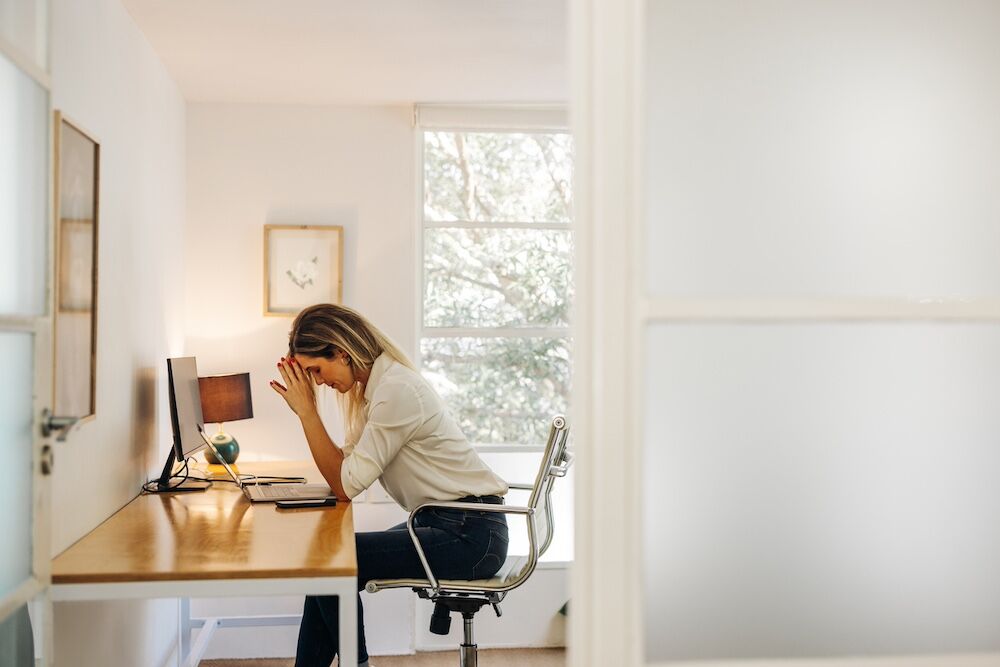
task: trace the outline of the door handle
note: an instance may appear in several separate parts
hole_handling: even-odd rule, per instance
[[[79,421],[79,417],[62,417],[53,415],[49,409],[45,408],[42,412],[41,427],[41,432],[43,437],[49,437],[53,432],[58,431],[57,442],[64,442],[69,432],[75,424]]]

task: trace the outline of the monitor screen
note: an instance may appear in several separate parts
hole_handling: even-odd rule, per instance
[[[200,433],[203,423],[202,409],[196,363],[195,357],[168,358],[168,371],[171,417],[175,453],[178,461],[182,460],[204,446]]]

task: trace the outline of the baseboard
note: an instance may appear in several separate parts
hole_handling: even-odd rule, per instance
[[[477,643],[478,650],[505,649],[543,649],[566,648],[565,645],[558,644],[544,645],[526,645],[522,643],[509,643],[485,644]],[[368,653],[375,657],[386,656],[413,655],[427,653],[446,653],[458,650],[459,646],[457,643],[454,647],[437,646],[424,648],[407,653]],[[672,665],[669,667],[676,667]]]

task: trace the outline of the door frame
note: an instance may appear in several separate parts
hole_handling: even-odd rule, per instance
[[[51,409],[52,383],[54,240],[54,223],[52,170],[53,160],[53,135],[51,85],[50,74],[8,41],[0,38],[0,53],[42,88],[46,94],[45,120],[47,129],[45,157],[46,191],[44,265],[45,283],[42,314],[37,316],[15,315],[0,315],[0,331],[32,334],[33,340],[32,443],[32,575],[0,603],[0,617],[26,604],[32,618],[36,665],[45,666],[52,664],[54,645],[53,618],[51,596],[51,567],[50,474],[43,473],[43,465],[51,469],[52,438],[41,435],[42,410]],[[43,12],[39,29],[45,36],[47,52],[50,30],[48,12]]]
[[[642,610],[641,475],[640,407],[642,368],[640,281],[641,163],[643,20],[645,4],[642,0],[571,0],[569,36],[572,128],[575,140],[576,308],[573,326],[575,388],[571,412],[577,458],[575,501],[575,559],[571,581],[569,664],[574,667],[631,666],[644,663]]]

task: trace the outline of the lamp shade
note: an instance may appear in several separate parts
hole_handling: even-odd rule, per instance
[[[220,423],[253,418],[249,373],[236,374],[204,377],[199,377],[199,386],[202,405],[203,420],[207,423]]]

